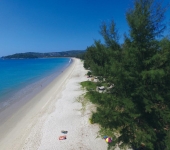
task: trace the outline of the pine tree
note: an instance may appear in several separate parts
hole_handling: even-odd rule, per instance
[[[169,74],[164,66],[162,66],[163,61],[162,56],[164,53],[160,48],[158,43],[157,38],[162,32],[165,28],[162,22],[164,18],[164,10],[162,9],[160,4],[155,4],[153,0],[135,0],[134,4],[134,8],[129,10],[126,15],[127,19],[130,29],[130,34],[126,41],[127,48],[125,52],[125,60],[124,64],[126,77],[126,86],[127,88],[126,93],[126,97],[133,105],[133,111],[135,116],[132,124],[128,127],[131,132],[135,136],[131,140],[131,145],[136,148],[140,146],[141,142],[145,147],[147,149],[164,149],[166,145],[165,140],[167,131],[165,129],[170,124],[169,96],[170,86],[166,83],[169,83],[168,78]]]
[[[165,27],[162,22],[164,18],[164,10],[161,5],[152,0],[134,0],[134,7],[127,12],[126,17],[130,28],[128,36],[125,36],[125,42],[122,47],[118,43],[117,31],[113,21],[109,27],[104,23],[100,31],[105,40],[105,46],[100,43],[96,43],[92,50],[87,51],[91,56],[91,64],[90,68],[94,71],[96,75],[100,75],[107,78],[104,82],[109,83],[114,83],[115,87],[106,93],[100,94],[94,91],[89,91],[89,97],[92,102],[97,104],[97,111],[93,114],[92,119],[94,123],[99,123],[103,129],[109,129],[112,133],[113,141],[109,146],[109,148],[113,148],[117,144],[121,147],[128,145],[135,149],[138,148],[150,150],[162,150],[170,147],[168,144],[170,137],[169,131],[170,121],[170,79],[169,81],[170,73],[170,44],[169,39],[165,38],[160,41],[156,38],[160,36]],[[115,136],[115,128],[120,133]]]

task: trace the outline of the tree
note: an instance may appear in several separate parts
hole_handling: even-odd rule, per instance
[[[106,77],[106,83],[114,83],[115,87],[111,89],[111,92],[100,94],[94,91],[89,91],[89,96],[92,102],[97,104],[97,110],[92,117],[93,122],[100,124],[102,128],[112,131],[115,129],[119,131],[119,136],[117,136],[109,146],[111,147],[117,144],[121,147],[128,145],[135,149],[139,147],[150,150],[160,150],[168,148],[168,144],[169,134],[168,134],[170,123],[170,83],[169,79],[170,75],[170,61],[169,42],[166,38],[160,41],[156,37],[160,37],[163,30],[164,30],[165,26],[162,22],[164,18],[164,10],[159,3],[157,3],[153,0],[134,0],[134,8],[130,9],[126,14],[127,21],[129,25],[129,35],[125,37],[125,42],[121,48],[117,41],[117,33],[114,22],[109,28],[105,23],[101,28],[101,32],[105,40],[105,45],[100,44],[93,47],[94,53],[90,53],[95,57],[91,57],[91,61],[93,65],[90,66],[91,70],[100,75]],[[115,137],[114,131],[111,137]]]
[[[130,30],[129,38],[125,39],[127,47],[125,52],[124,73],[124,79],[122,80],[125,84],[124,85],[124,89],[126,92],[124,99],[125,101],[129,100],[132,107],[129,109],[128,104],[124,106],[125,110],[129,110],[128,120],[133,122],[131,123],[129,122],[127,126],[122,130],[122,139],[124,138],[123,136],[129,137],[129,141],[134,148],[138,148],[142,142],[146,149],[164,149],[166,145],[165,140],[167,131],[165,129],[170,124],[169,95],[166,93],[169,93],[170,87],[167,83],[170,83],[166,78],[170,75],[166,70],[165,66],[162,65],[163,61],[162,56],[165,54],[161,50],[157,41],[157,37],[160,36],[165,27],[162,23],[164,16],[164,9],[162,9],[161,5],[154,3],[154,0],[135,0],[134,4],[134,8],[129,10],[126,15]],[[127,135],[127,130],[130,132]]]
[[[92,75],[91,71],[88,71],[87,75],[90,77]]]

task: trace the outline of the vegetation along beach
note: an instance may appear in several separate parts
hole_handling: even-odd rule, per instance
[[[3,43],[0,47],[4,49],[1,53],[0,66],[1,73],[0,76],[0,150],[122,150],[170,150],[170,8],[168,1],[150,0],[102,1],[81,2],[77,0],[71,2],[67,1],[59,2],[49,1],[48,3],[43,0],[41,3],[36,2],[8,2],[3,1],[0,6],[0,16],[2,18],[1,14],[5,14],[8,21],[4,20],[6,24],[0,25],[0,29]],[[6,27],[11,27],[10,34],[13,40],[18,39],[18,41],[10,41],[9,33]],[[95,37],[97,34],[93,30],[99,31],[99,36]],[[16,27],[15,23],[11,25],[12,20],[16,20]],[[11,9],[2,9],[2,5],[5,8],[13,8]],[[95,28],[97,23],[100,29]],[[75,50],[66,50],[64,49],[77,49]],[[114,17],[110,17],[113,12]],[[28,52],[32,50],[36,52]],[[8,37],[7,41],[4,40]]]

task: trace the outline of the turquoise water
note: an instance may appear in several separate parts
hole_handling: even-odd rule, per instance
[[[30,92],[34,92],[40,88],[44,87],[46,85],[51,81],[58,75],[70,64],[71,60],[70,58],[50,58],[46,59],[0,59],[0,102],[5,101],[7,105],[7,101],[14,100],[27,95],[25,94],[30,94]]]

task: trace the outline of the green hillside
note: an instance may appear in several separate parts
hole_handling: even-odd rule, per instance
[[[34,58],[43,58],[58,57],[77,57],[85,53],[85,50],[71,50],[71,51],[55,52],[43,53],[31,52],[21,53],[17,53],[12,55],[4,56],[1,58],[8,59],[17,59],[26,58],[28,59],[31,58],[29,59]]]

